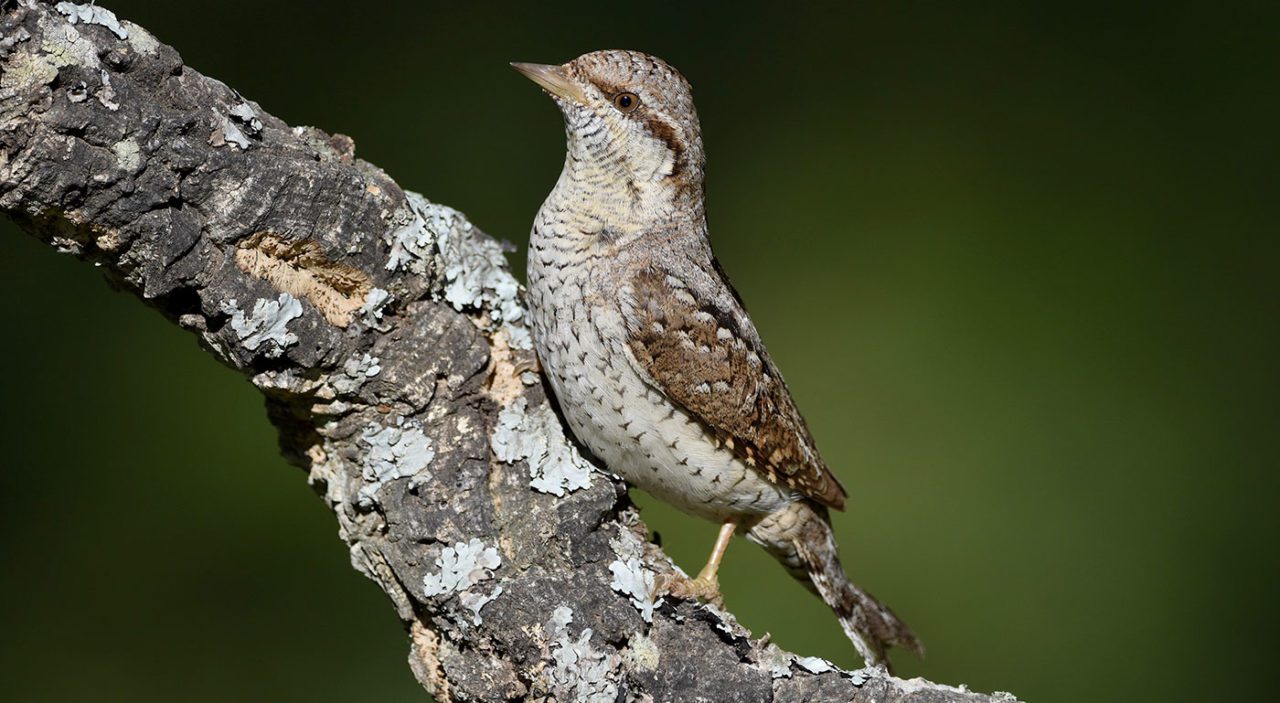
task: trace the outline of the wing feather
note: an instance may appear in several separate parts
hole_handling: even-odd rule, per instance
[[[657,389],[695,417],[744,462],[770,481],[795,490],[831,508],[844,509],[846,492],[822,459],[782,377],[764,347],[738,296],[713,257],[706,267],[692,266],[678,273],[666,268],[651,267],[638,270],[628,282],[629,303],[625,312],[630,350]]]

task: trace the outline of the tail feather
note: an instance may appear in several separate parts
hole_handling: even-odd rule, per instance
[[[765,548],[799,580],[823,599],[834,611],[846,635],[868,665],[890,669],[890,663],[885,650],[893,644],[908,649],[923,657],[923,645],[913,632],[886,606],[874,597],[854,584],[845,573],[838,558],[837,548],[825,508],[802,500],[767,516],[748,528],[747,537]]]

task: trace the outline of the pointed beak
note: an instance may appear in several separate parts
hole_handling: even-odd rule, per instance
[[[512,62],[511,66],[554,96],[575,101],[581,104],[586,104],[586,97],[576,83],[571,80],[562,67],[552,65]]]

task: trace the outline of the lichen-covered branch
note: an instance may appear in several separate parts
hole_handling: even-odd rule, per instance
[[[570,442],[543,392],[522,318],[518,284],[507,270],[501,247],[455,211],[402,189],[375,166],[354,158],[352,140],[307,127],[289,127],[231,89],[186,67],[174,50],[98,5],[6,0],[0,4],[0,209],[53,248],[100,264],[108,277],[193,333],[218,360],[244,372],[264,394],[286,458],[300,466],[335,514],[354,566],[386,592],[411,635],[410,665],[422,684],[440,700],[679,701],[988,701],[990,696],[868,672],[844,672],[819,659],[792,655],[751,637],[729,614],[699,603],[652,597],[654,580],[674,567],[652,543],[616,479],[594,470]]]

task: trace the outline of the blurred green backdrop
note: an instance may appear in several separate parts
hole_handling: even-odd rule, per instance
[[[830,461],[851,489],[851,511],[835,519],[850,571],[915,626],[930,650],[924,663],[898,654],[903,673],[1017,693],[1031,702],[1261,698],[1275,624],[1277,271],[1277,5],[997,3],[965,8],[898,2],[873,4],[447,3],[223,0],[215,5],[116,0],[103,3],[178,48],[190,66],[226,82],[285,120],[354,136],[359,152],[408,187],[463,210],[486,231],[520,244],[561,166],[563,129],[552,103],[505,65],[510,60],[561,62],[593,48],[640,48],[667,58],[694,82],[709,155],[709,210],[714,241]],[[0,223],[0,292],[5,298],[1,422],[8,436],[0,485],[0,677],[11,701],[423,700],[405,665],[406,641],[379,591],[350,570],[332,518],[277,452],[256,391],[131,297],[109,292],[93,268],[53,252]],[[827,611],[751,545],[736,542],[722,576],[728,603],[748,627],[798,651],[852,666],[855,657]],[[716,529],[640,499],[676,560],[696,570]]]

